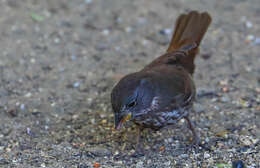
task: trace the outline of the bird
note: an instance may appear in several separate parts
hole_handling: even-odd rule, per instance
[[[199,52],[199,46],[212,20],[211,16],[207,12],[191,11],[186,14],[182,14],[177,18],[174,31],[168,48],[165,53],[154,60],[139,71],[127,75],[120,79],[118,83],[113,87],[111,94],[111,102],[114,115],[115,130],[119,130],[125,122],[130,121],[137,125],[138,129],[137,144],[137,148],[140,148],[140,137],[143,130],[147,128],[157,131],[165,127],[176,124],[180,119],[185,119],[188,127],[191,131],[193,144],[197,145],[200,141],[199,137],[193,123],[190,119],[189,114],[193,112],[192,106],[196,96],[196,88],[193,79],[193,75],[195,68],[194,61]]]

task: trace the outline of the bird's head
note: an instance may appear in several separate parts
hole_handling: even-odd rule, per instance
[[[145,109],[150,106],[151,102],[152,101],[154,96],[154,92],[153,87],[147,78],[143,76],[138,73],[134,73],[129,75],[128,75],[121,79],[118,83],[113,89],[111,95],[111,102],[115,117],[115,127],[116,129],[120,129],[123,123],[130,120],[133,120],[144,111],[142,110]]]

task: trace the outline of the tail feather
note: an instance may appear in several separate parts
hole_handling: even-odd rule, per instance
[[[167,48],[167,52],[170,52],[178,50],[186,45],[188,45],[194,43],[199,47],[201,41],[209,26],[211,22],[211,18],[209,14],[205,12],[203,13],[198,13],[197,11],[193,11],[188,14],[181,14],[177,20],[175,30],[170,44],[168,50]]]
[[[204,13],[200,13],[196,11],[192,11],[191,13],[185,14],[180,15],[177,20],[175,30],[173,34],[172,39],[169,46],[167,50],[167,53],[159,57],[146,66],[145,69],[147,69],[151,68],[160,64],[163,64],[171,62],[171,60],[174,60],[174,64],[178,64],[182,66],[191,74],[193,74],[195,68],[194,61],[195,57],[199,51],[199,46],[203,37],[207,30],[211,22],[211,18],[209,14],[205,12]],[[180,51],[182,52],[181,56],[177,58],[176,53],[176,52]]]
[[[176,25],[171,42],[168,49],[167,50],[168,53],[171,53],[175,51],[184,51],[188,56],[180,59],[181,64],[192,74],[193,74],[195,68],[194,61],[194,60],[196,56],[199,51],[199,46],[211,22],[211,18],[209,14],[205,12],[204,13],[200,13],[196,11],[191,11],[191,12],[187,14],[183,14],[179,16],[176,22]]]

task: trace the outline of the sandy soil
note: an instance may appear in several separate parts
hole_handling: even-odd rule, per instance
[[[235,160],[242,160],[248,168],[259,168],[260,152],[260,40],[260,5],[259,0],[221,0],[217,1],[199,0],[190,1],[186,0],[175,1],[171,0],[75,0],[71,1],[61,0],[0,0],[0,140],[0,167],[56,167],[60,168],[115,167],[155,167],[230,167]],[[113,86],[123,75],[138,70],[158,56],[164,53],[169,42],[176,17],[181,13],[192,10],[208,11],[213,16],[213,22],[202,44],[201,52],[196,61],[197,68],[194,77],[198,90],[198,99],[194,106],[195,112],[192,117],[206,147],[197,151],[189,147],[190,132],[182,121],[175,127],[163,130],[158,132],[146,131],[144,136],[147,155],[139,157],[130,156],[134,151],[136,131],[131,123],[119,132],[113,131],[113,114],[110,103],[110,93]]]

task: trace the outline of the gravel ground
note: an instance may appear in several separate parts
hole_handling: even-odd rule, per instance
[[[175,1],[171,0],[75,0],[71,1],[61,0],[0,0],[0,146],[0,167],[19,167],[23,168],[38,167],[63,168],[134,167],[140,168],[171,167],[223,167],[230,168],[233,162],[241,159],[248,168],[260,168],[260,151],[260,54],[260,5],[259,0],[221,0],[217,1],[197,0],[190,1],[186,0]],[[195,113],[191,115],[206,147],[197,151],[189,146],[191,135],[182,120],[174,127],[155,132],[147,129],[144,136],[147,155],[133,158],[136,131],[133,125],[129,123],[119,132],[113,131],[113,115],[110,103],[110,93],[113,86],[123,75],[138,70],[158,56],[164,53],[169,43],[175,20],[179,14],[191,10],[209,11],[213,18],[213,22],[202,44],[201,52],[196,61],[197,68],[194,77],[198,90],[198,98],[194,106]]]

